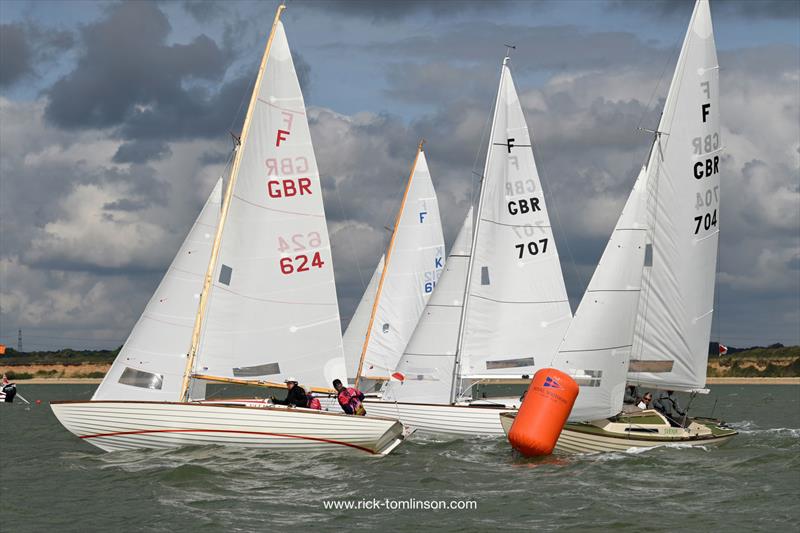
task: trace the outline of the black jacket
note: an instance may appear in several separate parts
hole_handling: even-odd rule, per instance
[[[298,407],[307,407],[307,402],[308,402],[306,393],[304,389],[298,385],[295,385],[288,393],[286,399],[284,400],[273,399],[273,403],[281,405],[292,405]]]

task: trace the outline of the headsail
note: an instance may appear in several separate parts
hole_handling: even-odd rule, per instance
[[[409,178],[390,244],[387,249],[384,269],[378,287],[374,308],[364,342],[360,366],[361,375],[356,377],[356,384],[360,378],[388,378],[395,368],[435,287],[444,264],[444,241],[437,199],[421,142],[415,162]]]
[[[639,303],[643,266],[646,254],[648,229],[647,222],[648,173],[642,169],[609,241],[554,360],[552,365],[572,375],[580,386],[580,392],[570,415],[571,420],[594,420],[616,415],[621,410],[637,308]]]
[[[220,212],[222,179],[219,179],[186,238],[111,367],[93,396],[92,400],[127,400],[178,401],[186,359],[186,352],[197,310],[202,281],[210,256],[212,243]]]
[[[532,374],[536,368],[550,361],[562,339],[571,318],[571,311],[560,266],[559,258],[531,146],[530,136],[506,58],[503,64],[477,217],[459,352],[461,377],[469,379],[487,376]]]
[[[214,268],[194,371],[206,375],[281,382],[290,374],[309,386],[329,386],[332,380],[346,376],[333,267],[321,187],[302,95],[283,26],[279,19],[280,7],[245,123],[239,155],[238,168],[234,166],[233,186],[227,219],[222,222],[221,244]]]
[[[449,403],[458,341],[459,327],[462,311],[472,235],[473,212],[470,208],[451,250],[436,288],[429,300],[397,367],[397,373],[402,382],[396,381],[388,383],[384,391],[384,398],[393,401],[439,403]]]
[[[377,265],[361,299],[343,335],[343,348],[346,361],[348,382],[352,383],[357,373],[364,341],[376,295],[379,281],[384,267],[385,255],[383,255]]]
[[[722,147],[719,117],[719,73],[708,0],[698,0],[686,34],[658,129],[658,141],[651,155],[647,170],[656,192],[652,216],[653,265],[645,269],[631,364],[629,381],[641,385],[680,390],[702,389],[705,385],[708,350],[713,313],[716,267],[720,222],[720,168]]]

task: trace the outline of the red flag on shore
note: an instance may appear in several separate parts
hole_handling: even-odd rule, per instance
[[[6,352],[6,347],[4,344],[0,344],[0,355],[4,355]]]
[[[720,343],[718,346],[719,350],[719,356],[727,354],[728,350],[728,348]]]

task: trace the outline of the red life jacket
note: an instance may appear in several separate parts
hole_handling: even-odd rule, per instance
[[[307,408],[311,409],[320,410],[322,409],[321,403],[320,403],[319,399],[316,398],[310,395],[308,397],[308,401]]]
[[[362,393],[353,387],[343,389],[338,395],[338,401],[341,406],[345,408],[345,412],[352,411],[347,414],[353,414],[362,416],[366,414],[366,412],[360,399]]]

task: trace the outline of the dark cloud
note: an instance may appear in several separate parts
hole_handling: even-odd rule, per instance
[[[183,9],[199,22],[209,22],[219,17],[225,13],[225,8],[222,2],[214,0],[184,0],[180,3]]]
[[[335,0],[295,0],[291,6],[319,11],[329,14],[336,14],[348,17],[358,17],[377,22],[385,22],[402,19],[421,14],[429,14],[434,16],[451,18],[467,12],[476,12],[505,9],[521,3],[509,0],[475,1],[449,0]],[[540,9],[553,2],[550,0],[525,1],[525,5]]]
[[[155,159],[162,159],[172,153],[169,147],[165,142],[157,140],[138,140],[127,142],[121,145],[111,160],[116,163],[143,163]]]
[[[10,86],[28,76],[35,75],[39,64],[53,59],[60,53],[72,47],[74,38],[70,32],[49,28],[42,28],[29,22],[21,23],[0,24],[0,87]]]
[[[56,82],[47,92],[50,100],[46,112],[47,119],[59,127],[70,129],[114,127],[124,125],[124,134],[134,137],[198,136],[208,132],[209,123],[215,123],[217,135],[221,127],[220,115],[232,117],[231,103],[219,110],[219,95],[204,87],[202,81],[220,82],[231,60],[229,54],[208,37],[201,35],[188,44],[166,44],[171,27],[166,17],[155,4],[147,2],[126,2],[111,7],[104,19],[84,27],[81,32],[84,49],[74,70]]]
[[[724,16],[750,18],[794,19],[800,18],[800,3],[795,0],[713,0],[711,5],[713,16]],[[613,11],[638,11],[655,16],[680,16],[687,17],[691,14],[695,0],[608,0],[608,8]]]

